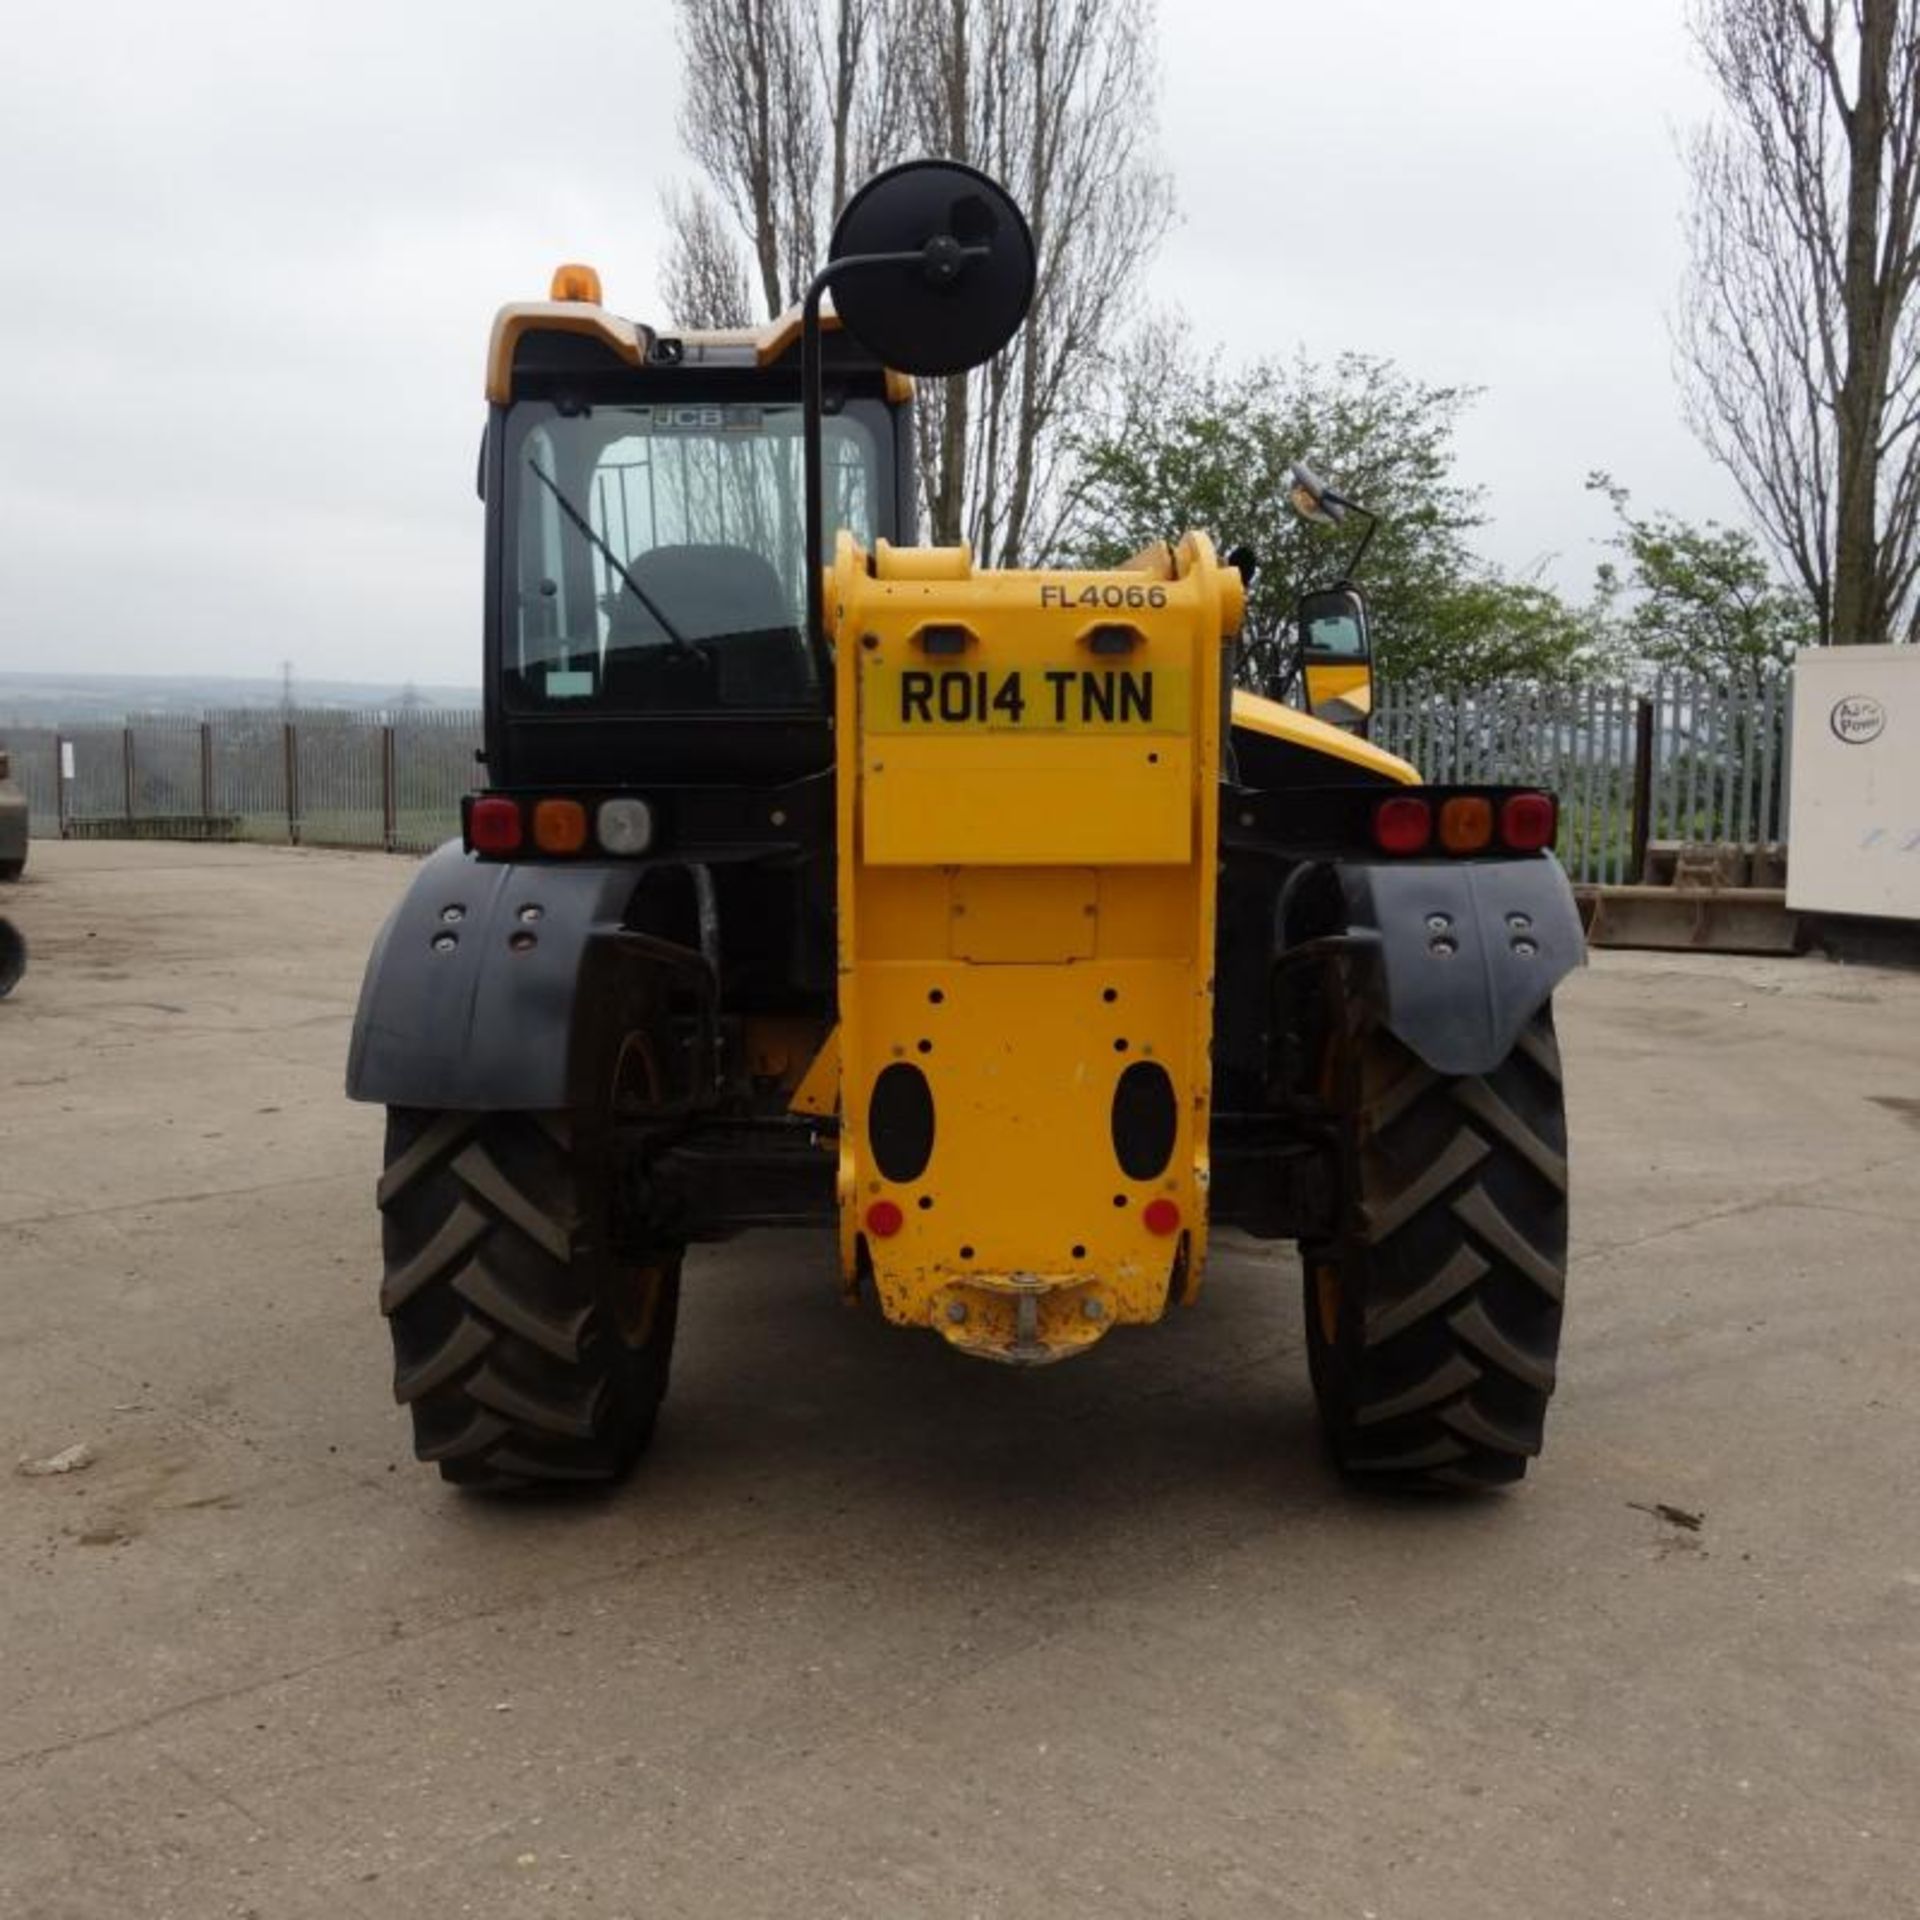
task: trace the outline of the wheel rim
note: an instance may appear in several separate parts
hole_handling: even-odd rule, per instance
[[[653,1331],[668,1274],[667,1266],[657,1264],[632,1270],[630,1284],[619,1289],[613,1305],[615,1327],[623,1344],[633,1351],[645,1346]]]
[[[662,1078],[651,1040],[645,1033],[629,1033],[622,1043],[615,1067],[612,1096],[616,1111],[648,1112],[657,1109],[661,1103]]]
[[[626,1283],[615,1288],[611,1305],[615,1329],[624,1346],[633,1352],[645,1347],[653,1335],[663,1293],[673,1268],[671,1263],[653,1263],[628,1270],[623,1276]],[[614,1073],[613,1102],[616,1111],[651,1111],[660,1105],[662,1079],[653,1045],[646,1033],[628,1033],[621,1047]]]
[[[1337,1342],[1342,1291],[1339,1269],[1330,1263],[1318,1263],[1314,1270],[1316,1313],[1323,1342],[1330,1346]]]

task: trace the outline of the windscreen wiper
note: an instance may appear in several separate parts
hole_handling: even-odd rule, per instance
[[[640,585],[625,563],[619,560],[605,541],[579,512],[554,480],[540,468],[534,458],[529,457],[527,464],[535,476],[547,489],[574,526],[597,548],[646,610],[657,621],[674,647],[685,654],[696,651],[667,616],[659,605]]]

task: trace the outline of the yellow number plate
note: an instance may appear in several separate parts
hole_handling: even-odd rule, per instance
[[[1160,666],[1108,667],[910,667],[876,661],[863,672],[863,727],[867,733],[1008,732],[1079,732],[1185,734],[1190,724],[1190,670]]]

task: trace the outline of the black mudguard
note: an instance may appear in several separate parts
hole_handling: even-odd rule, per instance
[[[633,867],[481,863],[452,841],[428,858],[376,939],[367,964],[350,1044],[346,1091],[351,1099],[390,1105],[478,1111],[604,1107],[631,1035],[652,1039],[648,1106],[658,1112],[697,1101],[703,1064],[711,1055],[715,990],[711,968],[701,954],[622,926],[638,877]]]
[[[1455,1076],[1488,1073],[1511,1051],[1523,1027],[1569,972],[1585,962],[1585,939],[1570,885],[1557,859],[1546,856],[1478,862],[1422,862],[1339,866],[1351,929],[1377,933],[1378,984],[1386,1027],[1434,1070]]]

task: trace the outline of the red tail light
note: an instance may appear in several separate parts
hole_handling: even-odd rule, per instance
[[[1399,855],[1411,855],[1423,851],[1431,840],[1433,828],[1432,808],[1427,800],[1402,794],[1381,801],[1373,812],[1373,833],[1376,844],[1383,852]]]
[[[891,1199],[882,1199],[874,1202],[868,1207],[865,1218],[867,1230],[877,1237],[890,1238],[900,1231],[904,1223],[904,1216],[901,1208]]]
[[[1143,1223],[1151,1233],[1163,1236],[1170,1235],[1177,1231],[1182,1220],[1178,1204],[1170,1198],[1161,1196],[1149,1202],[1142,1211]]]
[[[485,796],[473,800],[468,814],[468,836],[471,847],[477,852],[499,854],[515,852],[521,845],[523,838],[523,822],[518,804],[513,800],[497,796]]]
[[[1540,792],[1523,792],[1509,797],[1502,806],[1500,820],[1500,835],[1504,844],[1513,851],[1530,852],[1542,850],[1553,845],[1557,837],[1557,803],[1551,795]]]

